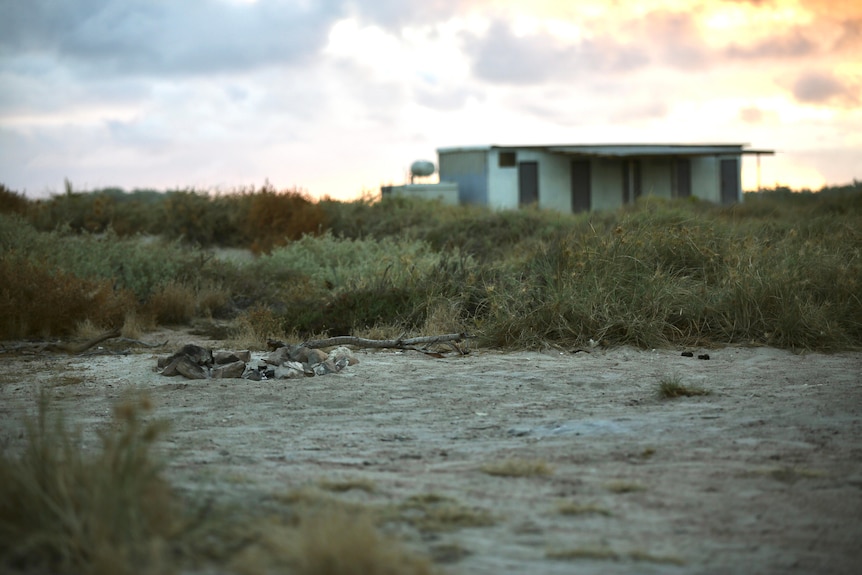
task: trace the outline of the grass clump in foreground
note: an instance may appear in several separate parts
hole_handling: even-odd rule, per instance
[[[505,477],[521,477],[548,476],[553,473],[553,468],[546,461],[539,459],[532,459],[512,458],[503,461],[485,464],[481,467],[481,471],[489,475]]]
[[[259,574],[285,571],[309,575],[373,574],[425,574],[434,572],[428,559],[379,534],[365,507],[319,498],[290,502],[287,523],[261,511],[208,501],[202,506],[180,497],[162,475],[163,465],[153,452],[166,427],[165,422],[146,417],[152,406],[143,395],[118,403],[109,424],[99,434],[100,448],[84,449],[81,429],[69,430],[61,413],[51,409],[47,394],[41,394],[36,417],[25,422],[27,443],[20,453],[0,452],[0,573],[39,573],[96,575],[167,574],[216,568],[221,573]],[[337,492],[342,486],[371,487],[359,481],[334,484]]]
[[[410,552],[400,544],[381,535],[368,514],[352,512],[335,505],[312,511],[305,511],[294,526],[272,524],[264,525],[266,529],[259,541],[240,552],[231,563],[237,572],[245,574],[284,572],[300,575],[428,575],[436,572],[427,558]]]
[[[658,389],[659,398],[668,399],[683,397],[706,396],[712,393],[708,390],[691,386],[687,386],[682,383],[681,377],[677,375],[663,377],[660,379]]]
[[[480,508],[466,506],[449,497],[430,493],[413,495],[394,509],[390,510],[389,518],[395,521],[404,521],[423,533],[436,533],[456,531],[463,528],[484,527],[493,525],[497,522],[488,511]]]
[[[3,453],[0,457],[0,565],[6,572],[99,573],[162,573],[168,570],[170,542],[180,528],[177,503],[171,489],[161,476],[161,465],[152,455],[153,445],[165,429],[162,421],[147,422],[142,417],[151,405],[142,398],[118,404],[108,429],[100,434],[101,450],[88,452],[81,448],[81,435],[66,428],[62,417],[49,409],[47,396],[42,394],[35,420],[27,423],[27,447],[18,457]]]

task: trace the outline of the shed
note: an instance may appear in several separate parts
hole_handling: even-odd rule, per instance
[[[747,154],[774,154],[772,150],[751,150],[744,144],[602,144],[598,145],[482,146],[441,148],[437,150],[440,182],[457,183],[459,203],[481,204],[503,209],[535,204],[542,208],[573,212],[618,208],[646,195],[668,198],[694,197],[722,204],[731,204],[742,200],[741,157]]]

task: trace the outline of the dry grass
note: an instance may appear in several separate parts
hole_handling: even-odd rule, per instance
[[[48,337],[52,335],[65,335],[75,332],[81,324],[88,321],[92,324],[102,326],[119,325],[127,309],[135,307],[130,292],[114,290],[110,282],[103,280],[82,279],[70,273],[49,269],[45,266],[12,253],[0,258],[0,339],[14,339],[28,337]]]
[[[282,506],[264,511],[234,502],[225,507],[210,500],[190,506],[181,501],[161,476],[161,466],[151,453],[166,424],[145,417],[151,406],[145,397],[134,397],[115,406],[113,419],[99,435],[102,448],[89,451],[83,447],[82,432],[69,430],[60,414],[50,411],[46,394],[42,395],[36,420],[27,422],[27,445],[17,457],[4,452],[0,461],[0,573],[42,573],[100,575],[163,574],[216,570],[250,575],[286,572],[310,575],[393,574],[430,574],[434,571],[429,559],[380,534],[374,523],[381,515],[379,509],[344,502],[317,488],[302,489],[275,500]],[[451,506],[438,510],[429,498],[418,507],[434,507],[424,519],[436,525],[477,525],[480,514]],[[360,479],[323,483],[328,491],[371,490],[374,485]]]
[[[338,506],[317,510],[304,510],[294,525],[267,524],[261,527],[262,536],[258,543],[242,551],[230,564],[236,572],[249,575],[285,572],[300,575],[420,575],[435,573],[429,559],[407,549],[400,542],[381,536],[369,514],[350,512]]]
[[[671,399],[681,397],[706,396],[711,394],[710,391],[698,387],[688,386],[683,384],[679,375],[664,376],[659,380],[658,393],[659,397],[665,399]]]
[[[5,571],[100,574],[163,573],[171,571],[168,562],[171,538],[179,531],[178,507],[171,490],[160,474],[161,466],[152,456],[152,448],[165,427],[162,422],[147,422],[143,416],[150,406],[146,398],[138,398],[117,405],[110,427],[101,434],[101,449],[89,453],[81,447],[81,433],[68,430],[61,415],[49,410],[47,395],[42,394],[36,419],[26,423],[28,445],[18,457],[3,453],[0,468],[0,566]]]
[[[139,339],[145,334],[155,328],[155,325],[151,318],[148,318],[144,315],[137,313],[136,309],[130,309],[125,315],[123,324],[121,330],[122,336],[131,339]]]
[[[362,491],[369,493],[373,493],[376,489],[374,484],[371,480],[364,478],[349,478],[341,480],[333,480],[325,479],[318,481],[317,485],[322,490],[339,493],[355,490]]]
[[[546,552],[546,557],[550,559],[561,560],[610,560],[615,561],[620,559],[619,554],[608,548],[600,547],[581,547],[577,548],[550,550]]]
[[[621,494],[645,491],[646,487],[640,483],[625,481],[612,481],[605,485],[606,489],[612,493]]]
[[[422,532],[429,533],[449,532],[465,528],[492,526],[496,521],[492,515],[484,509],[466,506],[453,499],[431,493],[412,496],[392,511],[390,518],[406,522]]]
[[[462,319],[463,313],[463,306],[457,301],[443,299],[430,304],[426,317],[424,325],[421,329],[422,333],[432,335],[454,333],[462,333],[470,331],[467,325]]]
[[[197,309],[195,292],[193,288],[175,281],[171,281],[154,292],[150,297],[147,303],[146,310],[159,324],[186,324],[194,317]]]
[[[605,508],[592,504],[584,504],[568,501],[558,503],[557,512],[562,515],[572,516],[587,515],[593,515],[612,516],[611,512]]]
[[[267,339],[274,339],[284,341],[302,341],[293,334],[287,334],[284,329],[282,321],[273,311],[265,307],[253,306],[238,317],[235,322],[236,328],[230,339],[226,342],[229,346],[239,349],[262,350],[267,349]]]
[[[523,477],[548,476],[553,473],[553,468],[546,461],[539,459],[531,459],[513,458],[499,462],[489,463],[482,466],[481,471],[489,475],[507,477]]]
[[[328,512],[318,515],[306,516],[301,520],[298,541],[297,573],[303,575],[370,575],[423,574],[433,572],[428,560],[406,552],[400,544],[382,538],[367,516],[354,516],[337,512]]]
[[[580,547],[576,548],[550,550],[546,552],[546,558],[560,560],[585,560],[622,561],[627,560],[637,562],[644,562],[671,565],[685,565],[684,560],[676,556],[655,555],[641,550],[637,550],[626,553],[620,553],[606,547]]]
[[[754,474],[769,477],[783,483],[793,484],[802,479],[814,479],[826,477],[828,475],[825,471],[791,466],[782,466],[780,467],[774,467],[756,471]]]

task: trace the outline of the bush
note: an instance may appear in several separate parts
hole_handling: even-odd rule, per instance
[[[26,197],[11,190],[10,190],[0,183],[0,213],[4,213],[24,215],[26,213],[29,203]]]
[[[112,425],[100,435],[101,449],[91,454],[82,449],[80,433],[66,428],[61,414],[50,412],[47,398],[43,393],[36,420],[27,423],[27,446],[20,456],[0,455],[0,564],[4,571],[58,573],[163,573],[169,554],[169,543],[179,526],[175,500],[167,484],[161,477],[161,465],[152,455],[153,446],[165,428],[163,421],[145,422],[141,416],[150,408],[147,399],[132,400],[115,407]]]
[[[324,232],[326,221],[326,214],[320,206],[298,191],[276,192],[273,188],[265,187],[251,197],[251,205],[244,226],[246,236],[250,241],[250,247],[254,253],[270,253],[274,248],[286,245],[289,241],[301,239],[306,234],[312,235]]]
[[[70,273],[51,269],[13,252],[7,252],[0,260],[0,338],[9,339],[72,334],[80,323],[88,320],[98,326],[121,326],[126,312],[134,309],[135,302],[130,292],[122,290],[115,291],[110,281],[80,278]]]

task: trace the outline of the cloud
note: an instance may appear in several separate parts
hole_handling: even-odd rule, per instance
[[[420,1],[400,0],[358,0],[348,4],[361,20],[369,21],[387,28],[396,30],[409,25],[414,26],[427,25],[446,20],[457,14],[462,14],[471,4],[475,4],[475,0],[424,0]]]
[[[765,115],[763,110],[754,106],[746,107],[739,110],[739,119],[743,122],[749,124],[758,124],[764,121]]]
[[[862,17],[845,21],[841,23],[841,31],[840,35],[834,44],[832,48],[834,52],[849,52],[857,55],[862,49]]]
[[[631,38],[631,44],[639,46],[641,50],[652,55],[651,61],[673,68],[686,70],[699,69],[710,63],[711,57],[698,29],[693,14],[660,10],[656,10],[648,13],[643,17],[624,24],[624,34]]]
[[[414,98],[416,103],[431,109],[442,111],[449,111],[461,109],[470,98],[477,98],[481,97],[481,93],[477,90],[459,87],[448,87],[426,86],[419,85],[414,91]]]
[[[474,35],[466,36],[464,40],[465,51],[472,64],[474,74],[481,79],[496,83],[521,84],[533,84],[548,81],[571,81],[586,72],[604,71],[609,72],[620,72],[642,67],[647,64],[648,58],[636,48],[619,44],[607,38],[596,41],[586,39],[574,44],[567,44],[546,33],[537,33],[520,36],[515,35],[510,25],[496,19],[490,26],[484,36],[478,37]]]
[[[6,2],[0,28],[0,58],[30,54],[51,54],[62,64],[97,76],[126,75],[167,76],[179,74],[196,75],[249,70],[276,64],[280,65],[300,63],[312,57],[325,45],[328,29],[341,12],[337,0],[321,0],[308,4],[314,8],[304,8],[296,2],[272,1],[253,3],[232,3],[216,0],[186,0],[179,2],[144,0],[29,0],[25,2]]]
[[[812,70],[803,73],[797,78],[792,87],[792,93],[797,101],[808,104],[822,104],[837,103],[844,106],[854,107],[860,104],[859,86],[847,81],[843,81],[830,72]]]
[[[744,45],[733,42],[725,51],[725,55],[732,59],[794,59],[813,55],[820,51],[816,44],[805,37],[801,30],[797,29],[788,33],[765,38],[751,45]]]

